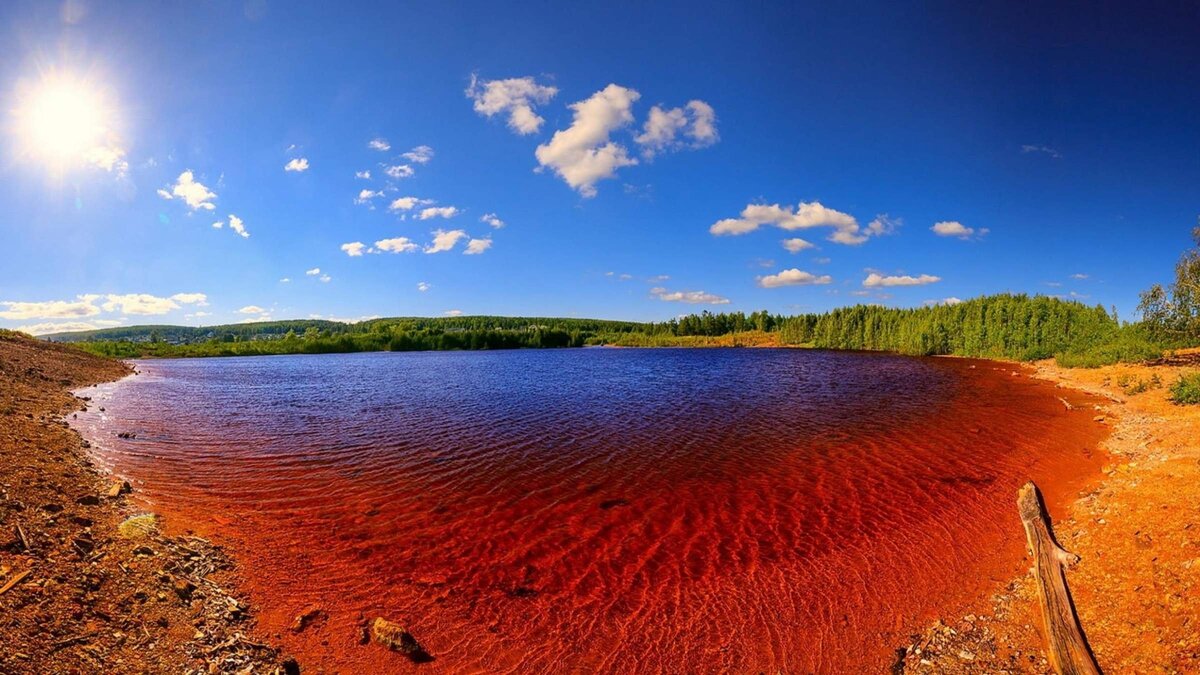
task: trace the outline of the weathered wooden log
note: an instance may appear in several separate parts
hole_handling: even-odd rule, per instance
[[[1097,675],[1101,672],[1084,634],[1066,581],[1065,568],[1079,561],[1079,557],[1063,549],[1054,538],[1050,520],[1039,490],[1034,483],[1028,482],[1019,489],[1017,501],[1018,511],[1024,527],[1029,551],[1034,561],[1033,570],[1040,599],[1049,663],[1059,675]]]

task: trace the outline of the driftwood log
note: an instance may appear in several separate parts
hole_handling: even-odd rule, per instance
[[[1017,501],[1018,511],[1024,527],[1029,551],[1034,561],[1033,570],[1040,599],[1049,663],[1059,675],[1099,675],[1100,669],[1087,642],[1070,594],[1065,575],[1065,568],[1079,561],[1079,557],[1063,549],[1054,538],[1050,520],[1039,490],[1034,483],[1028,482],[1019,489]]]

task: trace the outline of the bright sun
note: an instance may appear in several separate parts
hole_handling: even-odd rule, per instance
[[[53,74],[44,77],[18,94],[18,105],[15,111],[17,133],[23,153],[59,169],[66,169],[73,165],[97,163],[96,153],[104,153],[113,132],[115,114],[101,88],[84,80],[67,75]]]

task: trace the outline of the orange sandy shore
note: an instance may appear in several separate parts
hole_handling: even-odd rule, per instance
[[[1111,459],[1099,484],[1079,494],[1065,513],[1054,513],[1056,534],[1065,548],[1081,556],[1081,562],[1068,572],[1068,580],[1084,630],[1102,670],[1109,673],[1200,673],[1200,603],[1195,602],[1200,585],[1200,406],[1179,406],[1168,401],[1168,387],[1184,373],[1200,370],[1200,349],[1182,351],[1154,365],[1116,365],[1093,369],[1062,369],[1050,361],[1036,364],[1036,375],[1062,387],[1085,391],[1104,398],[1095,415],[1113,428],[1103,447]],[[898,665],[904,673],[1050,672],[1044,655],[1036,591],[1029,574],[997,588],[984,613],[946,618],[914,638]],[[1135,391],[1139,381],[1150,386],[1145,392]]]

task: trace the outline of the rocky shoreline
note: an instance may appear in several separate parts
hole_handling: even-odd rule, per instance
[[[1183,373],[1200,369],[1200,350],[1187,350],[1152,364],[1121,364],[1093,369],[1064,369],[1049,361],[1037,364],[1033,376],[1101,397],[1106,402],[1096,405],[1096,419],[1112,428],[1102,447],[1111,459],[1100,482],[1081,493],[1065,514],[1055,514],[1055,531],[1062,546],[1082,559],[1067,575],[1082,626],[1104,672],[1197,672],[1200,668],[1200,616],[1192,599],[1200,588],[1200,512],[1196,508],[1200,471],[1200,406],[1176,406],[1167,399],[1167,387]],[[894,673],[960,673],[1051,672],[1044,653],[1036,593],[1031,575],[1023,575],[999,587],[982,612],[940,620],[898,650]],[[1023,538],[1014,503],[1013,536]]]
[[[63,419],[87,402],[71,395],[70,390],[126,376],[131,370],[120,362],[94,357],[74,349],[0,332],[0,513],[0,630],[5,644],[0,653],[0,673],[85,672],[210,673],[299,673],[299,665],[256,637],[252,608],[232,590],[237,587],[236,569],[221,549],[198,537],[163,535],[154,515],[141,512],[127,500],[129,485],[104,475],[88,457],[85,442]]]

